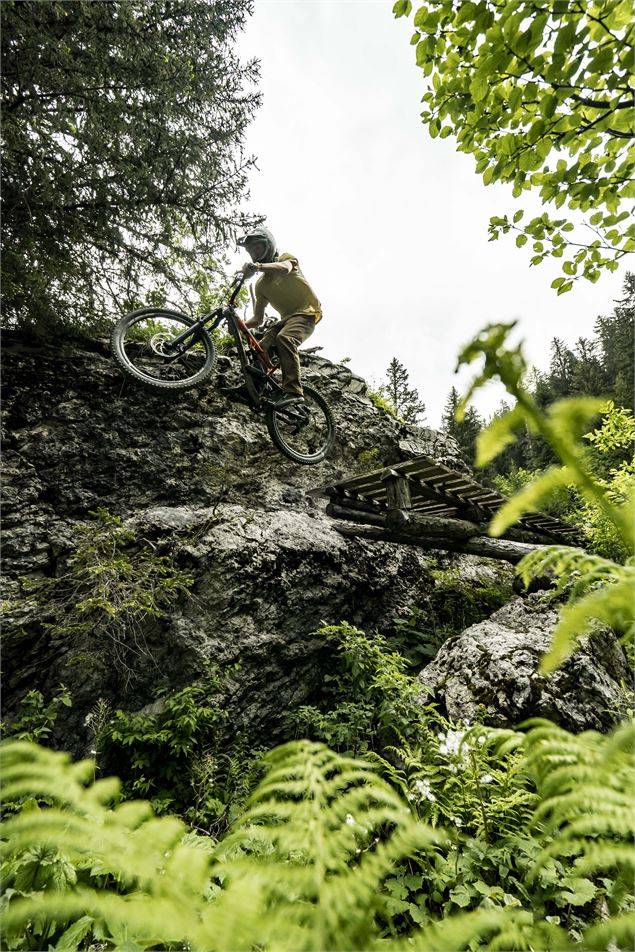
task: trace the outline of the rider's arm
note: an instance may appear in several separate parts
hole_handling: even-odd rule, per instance
[[[265,300],[257,295],[255,301],[254,314],[252,318],[245,322],[247,327],[252,328],[260,326],[264,320],[265,306]]]
[[[264,273],[279,272],[289,273],[293,270],[293,266],[292,262],[288,260],[268,263],[258,263],[254,265],[256,271]]]
[[[289,273],[293,270],[293,263],[287,259],[283,261],[268,263],[258,263],[248,262],[243,265],[242,270],[247,279],[257,272],[266,274],[278,272]]]

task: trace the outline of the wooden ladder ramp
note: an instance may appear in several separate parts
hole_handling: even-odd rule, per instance
[[[412,545],[426,549],[463,552],[515,563],[531,551],[552,544],[580,545],[582,540],[574,527],[540,512],[527,514],[500,538],[487,537],[487,526],[492,517],[507,500],[494,490],[484,487],[468,476],[422,455],[412,460],[344,479],[310,491],[311,495],[329,498],[326,512],[339,522],[337,529],[342,535]]]

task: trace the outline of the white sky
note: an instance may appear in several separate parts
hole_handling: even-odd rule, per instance
[[[488,217],[524,207],[527,212],[541,207],[528,193],[516,202],[506,186],[485,186],[474,171],[474,158],[454,152],[454,139],[432,140],[419,117],[425,78],[414,62],[412,18],[394,20],[391,0],[258,0],[239,47],[242,58],[257,56],[261,62],[261,90],[265,99],[247,135],[247,151],[256,154],[259,168],[251,174],[249,209],[265,215],[282,251],[293,251],[322,303],[325,317],[306,346],[323,346],[323,356],[336,361],[348,355],[352,371],[380,382],[393,355],[405,365],[427,408],[426,424],[437,427],[451,386],[463,391],[471,373],[453,374],[459,349],[487,322],[517,319],[530,361],[546,370],[553,335],[572,342],[591,333],[596,316],[609,313],[620,294],[626,267],[602,277],[595,286],[584,280],[560,298],[548,285],[561,273],[556,262],[529,268],[530,250],[515,248],[513,236],[487,242]],[[493,385],[475,401],[480,412],[489,416],[505,393]],[[236,266],[246,259],[241,250],[230,258]]]

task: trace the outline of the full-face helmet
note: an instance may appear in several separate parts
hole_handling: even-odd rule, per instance
[[[250,255],[253,261],[259,263],[271,263],[277,255],[277,250],[275,238],[267,228],[261,227],[256,227],[236,242],[240,246],[244,246]]]

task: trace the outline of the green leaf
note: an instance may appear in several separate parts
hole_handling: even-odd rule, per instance
[[[464,884],[459,884],[450,891],[449,896],[454,903],[460,907],[466,907],[470,905],[473,899],[473,895],[468,887]]]
[[[469,86],[470,94],[476,102],[484,100],[487,96],[489,89],[488,77],[483,74],[476,73]]]
[[[476,465],[480,467],[485,466],[501,452],[508,445],[514,442],[516,433],[525,423],[524,413],[521,407],[518,405],[501,417],[494,418],[487,428],[478,433],[476,441]]]
[[[570,905],[577,906],[585,905],[593,899],[598,889],[593,882],[586,878],[579,878],[569,877],[564,880],[562,884],[565,890],[562,895],[564,902]]]
[[[397,0],[393,7],[392,11],[396,19],[405,16],[409,16],[411,12],[412,8],[411,0]]]
[[[74,952],[79,947],[81,942],[88,934],[93,926],[94,920],[92,916],[82,916],[67,929],[65,931],[59,939],[54,948],[58,952]]]
[[[491,521],[488,531],[490,535],[497,537],[503,534],[507,528],[519,521],[525,514],[538,511],[541,503],[550,497],[555,488],[575,484],[578,475],[567,467],[551,467],[521,490],[500,509]]]
[[[560,295],[569,292],[573,286],[573,281],[566,281],[558,287],[557,295]]]

